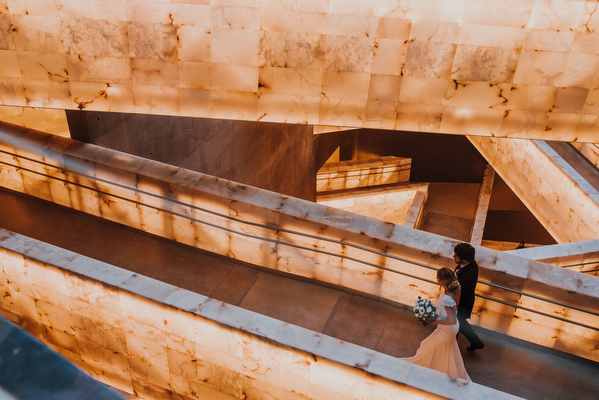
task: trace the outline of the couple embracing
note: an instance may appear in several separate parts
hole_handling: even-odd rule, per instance
[[[474,305],[476,284],[478,277],[478,266],[475,260],[475,250],[469,243],[459,243],[454,248],[454,260],[457,265],[454,272],[448,268],[442,268],[437,271],[437,281],[442,288],[442,292],[437,303],[439,318],[431,323],[437,325],[435,331],[421,342],[419,349],[413,357],[403,359],[410,362],[436,370],[460,378],[469,380],[457,342],[457,336],[460,332],[470,341],[469,352],[484,348],[483,343],[467,321],[470,317]]]

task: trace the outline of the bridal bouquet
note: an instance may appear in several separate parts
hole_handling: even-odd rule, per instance
[[[414,314],[425,327],[437,319],[438,315],[436,312],[436,307],[433,302],[428,299],[423,299],[419,296],[416,302],[413,310]]]

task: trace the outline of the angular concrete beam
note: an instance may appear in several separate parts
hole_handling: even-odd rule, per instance
[[[599,193],[591,186],[550,147],[545,142],[519,139],[468,137],[472,143],[507,184],[558,243],[573,242],[599,238]]]

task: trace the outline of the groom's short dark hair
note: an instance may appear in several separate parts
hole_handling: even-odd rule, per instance
[[[457,256],[461,259],[468,262],[473,262],[475,258],[475,249],[468,243],[459,243],[454,247],[454,251]]]

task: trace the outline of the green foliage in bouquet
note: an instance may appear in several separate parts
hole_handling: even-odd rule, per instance
[[[419,296],[414,306],[413,310],[414,314],[425,327],[430,324],[438,318],[438,314],[436,312],[436,307],[433,302],[428,299],[423,299]]]

